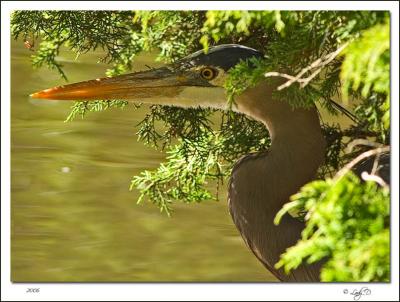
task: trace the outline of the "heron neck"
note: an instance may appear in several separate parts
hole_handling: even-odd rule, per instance
[[[275,216],[285,203],[290,202],[290,196],[294,194],[306,183],[313,179],[319,166],[323,162],[325,150],[325,143],[321,130],[317,111],[315,107],[307,109],[301,108],[292,108],[286,101],[274,100],[272,96],[272,88],[262,83],[257,86],[247,90],[236,99],[236,110],[264,123],[269,130],[272,142],[270,148],[267,153],[259,153],[255,155],[248,155],[238,162],[232,172],[229,188],[229,209],[234,222],[248,246],[262,263],[281,280],[292,281],[318,281],[319,271],[318,265],[312,266],[301,266],[287,275],[281,270],[274,269],[274,265],[285,250],[296,243],[300,237],[304,224],[286,214],[278,226],[273,223]]]
[[[323,163],[325,152],[325,141],[322,134],[317,111],[314,106],[308,109],[302,108],[293,108],[287,101],[275,100],[272,97],[272,88],[265,83],[262,83],[254,88],[249,89],[240,96],[237,101],[237,110],[244,113],[257,120],[263,122],[268,129],[271,137],[271,146],[267,155],[263,160],[266,165],[259,165],[259,167],[255,172],[261,177],[266,180],[265,186],[270,187],[271,196],[268,201],[268,207],[275,210],[279,210],[283,204],[289,201],[290,195],[296,193],[301,186],[313,179],[319,166]],[[267,185],[270,180],[270,185],[274,184],[275,189],[271,190],[271,186]]]

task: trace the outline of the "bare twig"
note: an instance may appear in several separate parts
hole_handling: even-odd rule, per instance
[[[363,171],[361,175],[361,178],[366,181],[373,181],[377,183],[382,187],[386,188],[387,189],[389,188],[388,184],[379,176],[371,172],[371,174],[369,174],[365,171]]]
[[[374,142],[364,139],[356,139],[349,143],[345,150],[346,153],[349,153],[353,151],[354,147],[361,145],[367,146],[369,147],[373,147],[377,148],[385,146],[379,143],[375,142]]]
[[[371,172],[371,174],[375,175],[378,168],[379,161],[381,154],[380,152],[379,155],[378,153],[374,160],[374,162]]]
[[[319,74],[323,68],[336,58],[343,49],[347,47],[349,43],[347,42],[333,52],[330,53],[320,58],[313,62],[308,66],[304,68],[295,76],[290,75],[282,73],[274,72],[269,72],[264,75],[266,77],[279,76],[288,79],[288,81],[278,87],[277,90],[281,90],[288,87],[296,82],[300,83],[301,88],[303,88],[309,84],[309,82]],[[304,79],[303,75],[313,70],[312,74]]]
[[[380,154],[384,152],[389,152],[390,150],[390,146],[386,146],[384,147],[378,147],[378,148],[367,151],[361,154],[354,159],[348,163],[335,175],[334,180],[338,180],[342,177],[354,167],[358,162],[362,161],[362,160],[375,155]]]
[[[303,80],[304,79],[300,79],[296,80],[296,78],[293,76],[287,74],[276,72],[268,72],[267,74],[266,72],[264,76],[267,77],[277,76],[285,78],[291,80],[295,80],[298,82],[302,82]]]
[[[353,147],[361,145],[365,146],[379,148],[385,145],[383,145],[376,142],[372,142],[368,140],[359,138],[361,139],[356,139],[347,145],[347,147],[345,151],[346,153],[350,153],[355,148]],[[378,153],[375,157],[374,161],[374,165],[372,166],[371,175],[370,173],[371,176],[376,175],[376,172],[378,168],[379,160],[381,153]]]

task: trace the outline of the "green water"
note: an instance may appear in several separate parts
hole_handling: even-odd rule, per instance
[[[155,169],[165,157],[163,153],[150,148],[137,141],[135,125],[146,115],[146,107],[136,110],[131,107],[89,114],[84,120],[78,119],[70,123],[63,123],[69,111],[70,103],[32,100],[27,96],[32,92],[64,83],[57,74],[44,68],[33,71],[30,62],[30,53],[20,41],[12,43],[11,77],[12,81],[11,99],[11,278],[13,282],[115,281],[275,281],[274,277],[261,265],[246,247],[230,218],[224,195],[219,203],[211,201],[192,205],[176,204],[173,218],[168,218],[151,204],[135,205],[139,193],[128,190],[131,177],[146,169]],[[107,66],[96,63],[101,53],[86,55],[76,60],[72,54],[63,53],[60,59],[71,82],[103,76]],[[144,69],[145,64],[156,65],[150,56],[144,56],[135,62],[136,69]]]

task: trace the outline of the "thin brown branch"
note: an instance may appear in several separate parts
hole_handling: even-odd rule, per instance
[[[379,176],[373,173],[369,174],[365,171],[363,171],[361,175],[361,178],[366,181],[373,181],[377,183],[382,187],[388,189],[389,189],[389,187],[387,183]]]
[[[338,180],[342,177],[348,172],[358,163],[364,159],[385,152],[389,152],[390,150],[390,146],[387,146],[383,147],[378,147],[378,148],[367,151],[361,154],[354,159],[348,163],[335,175],[334,180]]]
[[[355,147],[361,145],[371,147],[379,148],[385,146],[379,143],[375,142],[374,142],[364,139],[356,139],[351,142],[350,142],[346,148],[345,152],[348,153],[352,152]]]
[[[323,68],[335,59],[340,53],[343,49],[347,47],[349,43],[347,42],[336,50],[320,58],[313,62],[308,66],[302,69],[298,74],[294,76],[282,73],[276,72],[268,72],[263,76],[268,77],[277,76],[282,77],[288,79],[288,81],[278,87],[277,90],[281,90],[288,87],[296,82],[301,84],[300,85],[302,89],[309,84],[311,80],[317,76],[321,72]],[[306,73],[312,71],[313,71],[311,75],[307,77],[303,77]]]

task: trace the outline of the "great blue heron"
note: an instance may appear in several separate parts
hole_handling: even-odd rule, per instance
[[[272,93],[276,87],[262,81],[254,87],[249,88],[236,98],[233,110],[247,115],[261,122],[268,128],[272,143],[268,152],[260,152],[246,155],[237,162],[233,170],[229,185],[229,210],[235,224],[247,245],[261,262],[278,278],[283,281],[319,281],[320,264],[302,265],[287,276],[281,269],[275,269],[274,264],[278,262],[280,255],[298,240],[304,227],[303,223],[287,214],[277,227],[273,222],[275,215],[288,200],[291,195],[297,192],[301,186],[313,179],[319,166],[324,162],[325,142],[321,129],[317,108],[293,108],[286,101],[274,100]],[[259,51],[241,45],[230,44],[211,47],[207,54],[200,50],[170,66],[108,78],[102,78],[48,89],[32,94],[33,98],[65,100],[85,100],[116,99],[137,102],[185,107],[199,107],[227,109],[227,100],[223,84],[226,78],[227,71],[242,60],[263,56]]]

